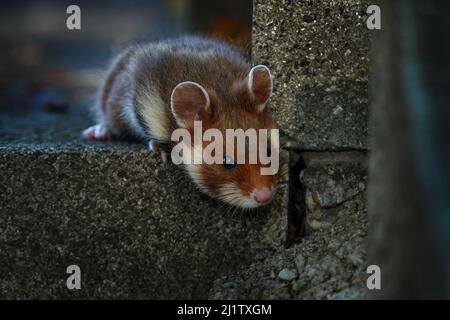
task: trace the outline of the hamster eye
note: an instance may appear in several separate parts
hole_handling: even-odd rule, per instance
[[[223,157],[223,163],[224,167],[228,170],[231,170],[235,168],[236,166],[236,164],[231,157],[227,155]]]

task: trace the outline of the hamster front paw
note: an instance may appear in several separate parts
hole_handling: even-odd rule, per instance
[[[150,140],[148,143],[148,149],[150,152],[159,153],[161,156],[162,163],[166,165],[168,161],[169,160],[167,160],[169,156],[167,150],[166,145],[160,143],[154,139],[150,139]]]
[[[158,154],[158,152],[161,156],[161,157],[163,164],[167,164],[168,162],[168,153],[165,147],[159,143],[154,139],[151,139],[148,143],[148,150],[153,153]]]
[[[89,140],[108,141],[113,140],[113,136],[112,135],[105,126],[101,124],[97,124],[86,129],[82,132],[82,137],[85,139]]]

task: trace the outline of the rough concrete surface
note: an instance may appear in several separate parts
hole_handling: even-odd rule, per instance
[[[307,165],[300,177],[306,188],[306,194],[315,194],[315,198],[326,199],[326,203],[315,202],[314,206],[309,206],[307,217],[307,233],[302,242],[288,249],[276,248],[272,254],[255,261],[247,268],[230,278],[224,277],[215,281],[215,285],[210,294],[210,298],[234,299],[239,298],[288,299],[364,299],[366,295],[365,284],[366,252],[365,243],[367,222],[365,182],[367,178],[367,169],[366,156],[358,153],[317,155],[313,153],[304,155]]]
[[[309,194],[315,193],[319,199],[326,199],[324,209],[318,204],[308,213],[307,235],[303,241],[286,249],[283,245],[286,229],[286,191],[284,186],[271,207],[262,212],[229,214],[221,205],[198,192],[181,170],[175,167],[162,167],[159,159],[150,155],[141,145],[126,143],[87,143],[78,141],[78,132],[90,123],[85,115],[72,111],[68,114],[32,114],[27,117],[2,116],[0,156],[0,204],[0,290],[2,298],[243,298],[307,299],[318,298],[342,299],[363,297],[362,272],[365,256],[363,245],[365,221],[365,192],[358,181],[365,181],[364,167],[358,154],[340,155],[333,159],[330,155],[303,154],[307,165],[301,176]],[[65,287],[67,265],[78,264],[82,271],[83,290],[70,291]],[[31,144],[31,139],[47,142],[43,144]]]
[[[231,214],[216,201],[201,195],[178,167],[162,167],[159,159],[148,154],[142,145],[128,143],[88,143],[79,141],[79,132],[91,123],[85,111],[72,108],[69,113],[30,112],[27,117],[0,114],[0,290],[0,298],[136,298],[359,299],[365,297],[364,282],[366,262],[365,243],[367,220],[366,209],[367,151],[367,88],[369,33],[365,26],[366,1],[324,0],[318,1],[254,0],[254,38],[253,51],[255,62],[269,65],[275,77],[275,89],[270,105],[281,128],[302,152],[299,157],[305,162],[301,175],[288,177],[285,165],[279,195],[268,209],[257,212]],[[288,210],[288,179],[300,179],[302,191],[298,193],[306,208],[306,235],[302,241],[285,248]],[[66,266],[77,263],[82,269],[83,289],[69,292],[66,287]]]
[[[317,150],[367,149],[368,76],[370,33],[366,26],[368,1],[324,0],[289,1],[285,0],[254,0],[253,51],[255,61],[270,66],[275,79],[275,88],[271,103],[281,129],[298,142],[302,149]]]
[[[286,217],[285,189],[282,184],[272,207],[258,212],[231,214],[216,201],[202,195],[180,169],[173,166],[163,167],[158,158],[153,157],[140,145],[125,143],[86,143],[79,140],[80,130],[91,123],[85,113],[73,110],[67,114],[35,113],[19,117],[2,114],[0,130],[0,277],[0,298],[206,298],[214,280],[232,274],[272,252],[273,248],[280,247],[285,237]],[[66,267],[73,264],[79,265],[82,273],[82,290],[71,291],[66,288]]]

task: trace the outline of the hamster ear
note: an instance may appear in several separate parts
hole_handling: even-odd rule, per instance
[[[193,124],[194,121],[202,119],[209,110],[210,102],[209,96],[205,89],[199,84],[195,82],[187,81],[178,84],[173,90],[171,96],[171,110],[178,125],[182,127],[187,127]]]
[[[257,65],[252,68],[249,73],[248,78],[248,86],[250,94],[258,106],[258,110],[261,111],[264,109],[266,103],[270,96],[272,92],[273,86],[272,76],[270,72],[269,68],[263,65]]]

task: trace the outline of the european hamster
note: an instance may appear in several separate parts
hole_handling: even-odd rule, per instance
[[[98,124],[83,131],[83,136],[88,139],[103,140],[125,137],[132,137],[148,143],[152,151],[161,153],[163,161],[167,161],[167,150],[163,147],[173,145],[171,134],[175,129],[184,128],[192,132],[194,128],[194,121],[202,121],[202,131],[215,127],[225,134],[225,129],[268,129],[271,141],[270,131],[276,127],[273,117],[267,109],[266,104],[272,92],[272,77],[268,68],[261,65],[252,68],[249,62],[243,54],[222,42],[200,37],[183,37],[178,39],[155,42],[144,45],[132,46],[119,55],[112,64],[100,89],[98,101],[95,107],[98,115]],[[265,166],[259,160],[254,164],[236,164],[235,154],[223,156],[223,162],[219,164],[185,164],[184,168],[200,190],[229,204],[242,208],[255,208],[269,203],[275,193],[277,180],[277,174],[262,175],[260,169]],[[277,142],[270,141],[269,146],[278,146]],[[206,147],[209,141],[201,141],[202,146]],[[193,150],[196,146],[193,141],[190,146]]]

